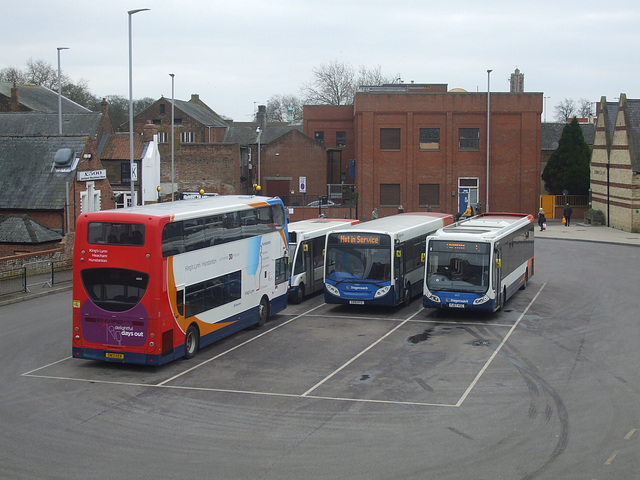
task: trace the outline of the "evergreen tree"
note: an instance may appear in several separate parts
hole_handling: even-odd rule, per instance
[[[555,195],[561,195],[565,189],[572,195],[587,195],[590,187],[590,150],[584,139],[581,129],[575,116],[572,121],[564,127],[558,147],[551,155],[542,174],[546,190]]]

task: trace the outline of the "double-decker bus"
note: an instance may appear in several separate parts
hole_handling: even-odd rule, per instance
[[[440,228],[453,222],[453,215],[438,213],[418,212],[394,215],[370,221],[331,232],[327,235],[325,255],[325,271],[324,296],[327,303],[362,305],[389,305],[408,304],[412,298],[422,292],[422,285],[424,277],[424,256],[426,237]]]
[[[529,279],[534,273],[534,220],[532,215],[512,213],[485,213],[456,223],[440,230],[427,239],[426,262],[423,295],[423,304],[425,308],[458,309],[468,309],[493,312],[502,308],[507,300],[520,288],[524,289]]]
[[[288,271],[287,221],[283,202],[278,198],[251,196],[217,196],[83,214],[78,218],[74,250],[72,355],[77,358],[140,364],[163,364],[179,357],[192,358],[199,348],[254,324],[263,325],[269,316],[283,310],[287,305]]]
[[[325,240],[327,232],[339,228],[359,223],[359,220],[317,218],[292,222],[288,224],[289,244],[292,269],[290,280],[289,300],[299,304],[306,295],[322,290],[323,286]]]

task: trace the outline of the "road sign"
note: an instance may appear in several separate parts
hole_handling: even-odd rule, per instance
[[[300,193],[306,193],[306,176],[303,176],[299,177],[299,189]]]

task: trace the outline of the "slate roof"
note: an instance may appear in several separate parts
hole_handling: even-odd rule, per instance
[[[12,215],[5,218],[0,218],[0,243],[21,244],[37,244],[56,241],[60,241],[63,237],[58,233],[43,226],[27,215]]]
[[[541,140],[541,150],[556,150],[564,128],[568,123],[544,123],[542,123]],[[583,135],[585,141],[589,147],[593,147],[593,144],[595,136],[595,124],[578,124],[581,128]]]
[[[18,84],[18,102],[25,107],[32,111],[44,113],[58,113],[58,93],[41,86]],[[62,113],[88,113],[90,110],[74,102],[63,96],[61,96]],[[13,86],[13,82],[0,82],[0,96],[6,97],[4,104],[11,99],[11,90]]]
[[[60,210],[65,207],[67,200],[67,184],[72,185],[76,168],[58,169],[53,168],[55,153],[62,148],[69,148],[79,158],[87,141],[85,137],[47,136],[6,136],[0,133],[0,177],[2,184],[0,191],[0,208],[5,209],[40,210]]]
[[[175,108],[181,111],[186,115],[192,118],[198,122],[206,126],[217,127],[225,127],[228,125],[226,121],[215,112],[208,108],[195,102],[173,99]],[[170,105],[172,100],[165,98],[165,99]]]
[[[223,141],[243,145],[257,144],[258,133],[256,131],[257,123],[253,122],[235,122],[230,125],[225,134]],[[302,133],[302,125],[290,125],[286,123],[268,124],[263,131],[260,140],[260,144],[267,144],[294,130]]]
[[[59,129],[59,114],[31,112],[22,112],[20,113],[0,113],[0,135],[7,136],[25,136],[58,135]],[[102,120],[102,113],[96,112],[86,112],[82,114],[71,114],[62,116],[63,124],[62,132],[66,135],[81,135],[90,136],[95,134]]]

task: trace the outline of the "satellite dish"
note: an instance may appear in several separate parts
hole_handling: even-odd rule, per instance
[[[54,160],[54,166],[58,168],[70,167],[74,158],[74,152],[69,148],[61,148],[55,153]]]

